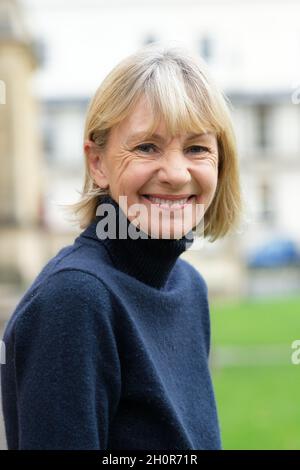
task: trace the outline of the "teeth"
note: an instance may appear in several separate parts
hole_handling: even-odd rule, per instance
[[[186,203],[188,199],[188,198],[173,200],[157,198],[158,197],[147,196],[151,202],[159,204],[164,204],[170,206],[178,205],[182,205]]]

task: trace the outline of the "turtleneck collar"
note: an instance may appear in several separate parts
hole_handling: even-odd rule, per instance
[[[113,263],[116,268],[155,288],[162,289],[165,285],[170,274],[179,256],[190,247],[193,241],[193,232],[191,231],[185,236],[179,239],[159,239],[153,238],[141,231],[139,231],[145,238],[140,237],[136,239],[128,237],[123,239],[119,237],[119,233],[120,221],[122,224],[122,228],[126,227],[126,234],[128,234],[128,229],[130,222],[117,202],[110,195],[106,195],[101,197],[101,203],[109,203],[113,205],[115,209],[116,219],[116,238],[101,238],[101,228],[102,224],[97,225],[103,218],[107,218],[107,214],[95,217],[88,227],[82,232],[80,236],[94,239],[103,244],[108,252]]]

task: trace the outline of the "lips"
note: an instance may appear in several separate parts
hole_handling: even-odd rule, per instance
[[[144,197],[151,198],[155,198],[165,200],[177,200],[188,199],[196,195],[185,194],[179,195],[174,195],[156,194],[143,194]]]
[[[183,197],[182,195],[174,197],[159,197],[152,195],[143,195],[144,198],[152,204],[157,206],[158,207],[166,209],[181,209],[188,205],[195,196],[194,195]]]

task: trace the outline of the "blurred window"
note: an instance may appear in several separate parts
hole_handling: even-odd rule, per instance
[[[258,104],[256,108],[256,138],[257,146],[262,149],[267,149],[270,145],[270,132],[269,132],[271,112],[271,106],[264,104]]]
[[[260,185],[259,191],[260,207],[260,215],[261,221],[266,223],[269,224],[273,224],[274,220],[274,205],[272,189],[270,183],[266,181],[263,181]]]
[[[204,36],[200,41],[200,53],[201,57],[208,62],[213,58],[213,42],[211,37],[209,36]]]

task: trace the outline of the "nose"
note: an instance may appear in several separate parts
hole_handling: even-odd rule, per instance
[[[159,182],[163,183],[168,184],[175,187],[180,187],[186,185],[191,179],[191,175],[189,169],[189,163],[184,155],[179,151],[173,151],[168,153],[168,155],[164,155],[160,160],[159,165],[158,176]]]

